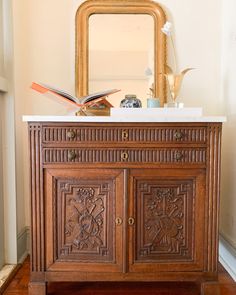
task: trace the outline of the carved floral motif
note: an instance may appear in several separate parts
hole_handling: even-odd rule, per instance
[[[148,240],[152,240],[152,246],[153,250],[158,247],[164,248],[168,251],[172,252],[176,252],[183,239],[183,201],[181,197],[176,197],[173,188],[157,188],[155,195],[150,197],[147,202],[147,213],[145,222],[145,226],[147,230],[147,234]]]
[[[166,187],[141,183],[140,188],[145,190],[141,194],[143,201],[143,210],[141,206],[139,210],[143,211],[144,216],[143,225],[143,239],[141,239],[140,249],[139,253],[141,257],[153,255],[169,254],[176,257],[179,255],[184,256],[189,254],[189,250],[187,246],[187,210],[191,210],[191,206],[186,197],[188,192],[189,186],[188,184],[183,184]]]
[[[105,216],[106,202],[108,186],[107,184],[84,186],[75,185],[70,183],[60,182],[59,186],[65,198],[65,217],[64,244],[60,249],[60,255],[68,255],[72,253],[88,254],[94,253],[105,256],[108,255],[108,250],[106,247],[106,237],[105,233],[106,229]]]

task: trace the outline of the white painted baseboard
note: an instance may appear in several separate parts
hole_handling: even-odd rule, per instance
[[[219,260],[220,262],[233,279],[235,282],[236,280],[236,250],[221,234],[219,244]]]
[[[29,253],[30,230],[29,227],[25,227],[17,236],[17,257],[18,263],[22,263],[25,259]]]

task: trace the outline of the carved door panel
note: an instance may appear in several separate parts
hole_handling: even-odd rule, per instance
[[[122,221],[123,211],[123,171],[114,169],[46,169],[44,174],[46,186],[45,190],[46,214],[45,218],[46,230],[46,265],[48,270],[80,271],[107,272],[113,272],[122,270],[122,245],[123,225]]]
[[[204,240],[204,222],[205,174],[205,170],[183,169],[156,170],[150,169],[137,170],[133,169],[130,174],[130,193],[129,214],[130,218],[129,235],[129,271],[133,272],[180,271],[196,271],[203,270]]]

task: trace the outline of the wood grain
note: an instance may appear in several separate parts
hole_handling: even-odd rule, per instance
[[[121,295],[144,295],[148,294],[153,295],[200,295],[199,286],[195,283],[152,283],[122,283],[112,282],[108,283],[102,282],[97,282],[93,283],[50,283],[48,287],[48,295],[104,295],[108,294]],[[28,285],[30,277],[30,262],[28,257],[3,294],[4,295],[29,295],[28,289]],[[220,295],[236,295],[236,284],[222,266],[219,264],[219,280],[217,285],[210,284],[206,287],[208,290],[208,295],[217,295],[214,292],[217,287],[220,291]]]
[[[162,282],[198,282],[198,289],[206,293],[214,287],[217,280],[218,252],[218,230],[220,175],[221,123],[56,123],[42,122],[44,123],[29,123],[31,187],[31,226],[32,232],[31,295],[46,295],[46,285],[55,282],[96,282],[100,281],[121,282]],[[73,132],[73,137],[66,135]]]

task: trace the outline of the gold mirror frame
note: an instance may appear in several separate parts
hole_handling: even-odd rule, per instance
[[[166,48],[166,35],[161,32],[161,29],[167,20],[163,9],[159,4],[151,0],[88,0],[81,4],[76,13],[76,45],[75,68],[75,80],[76,94],[78,97],[83,96],[88,94],[88,46],[89,46],[88,42],[89,38],[88,34],[89,30],[88,23],[89,25],[89,17],[94,14],[147,14],[152,16],[154,20],[154,69],[155,73],[154,78],[155,85],[154,90],[154,96],[160,98],[161,106],[166,102],[166,84],[165,77],[160,73],[164,73],[164,69],[166,62],[167,51]]]

